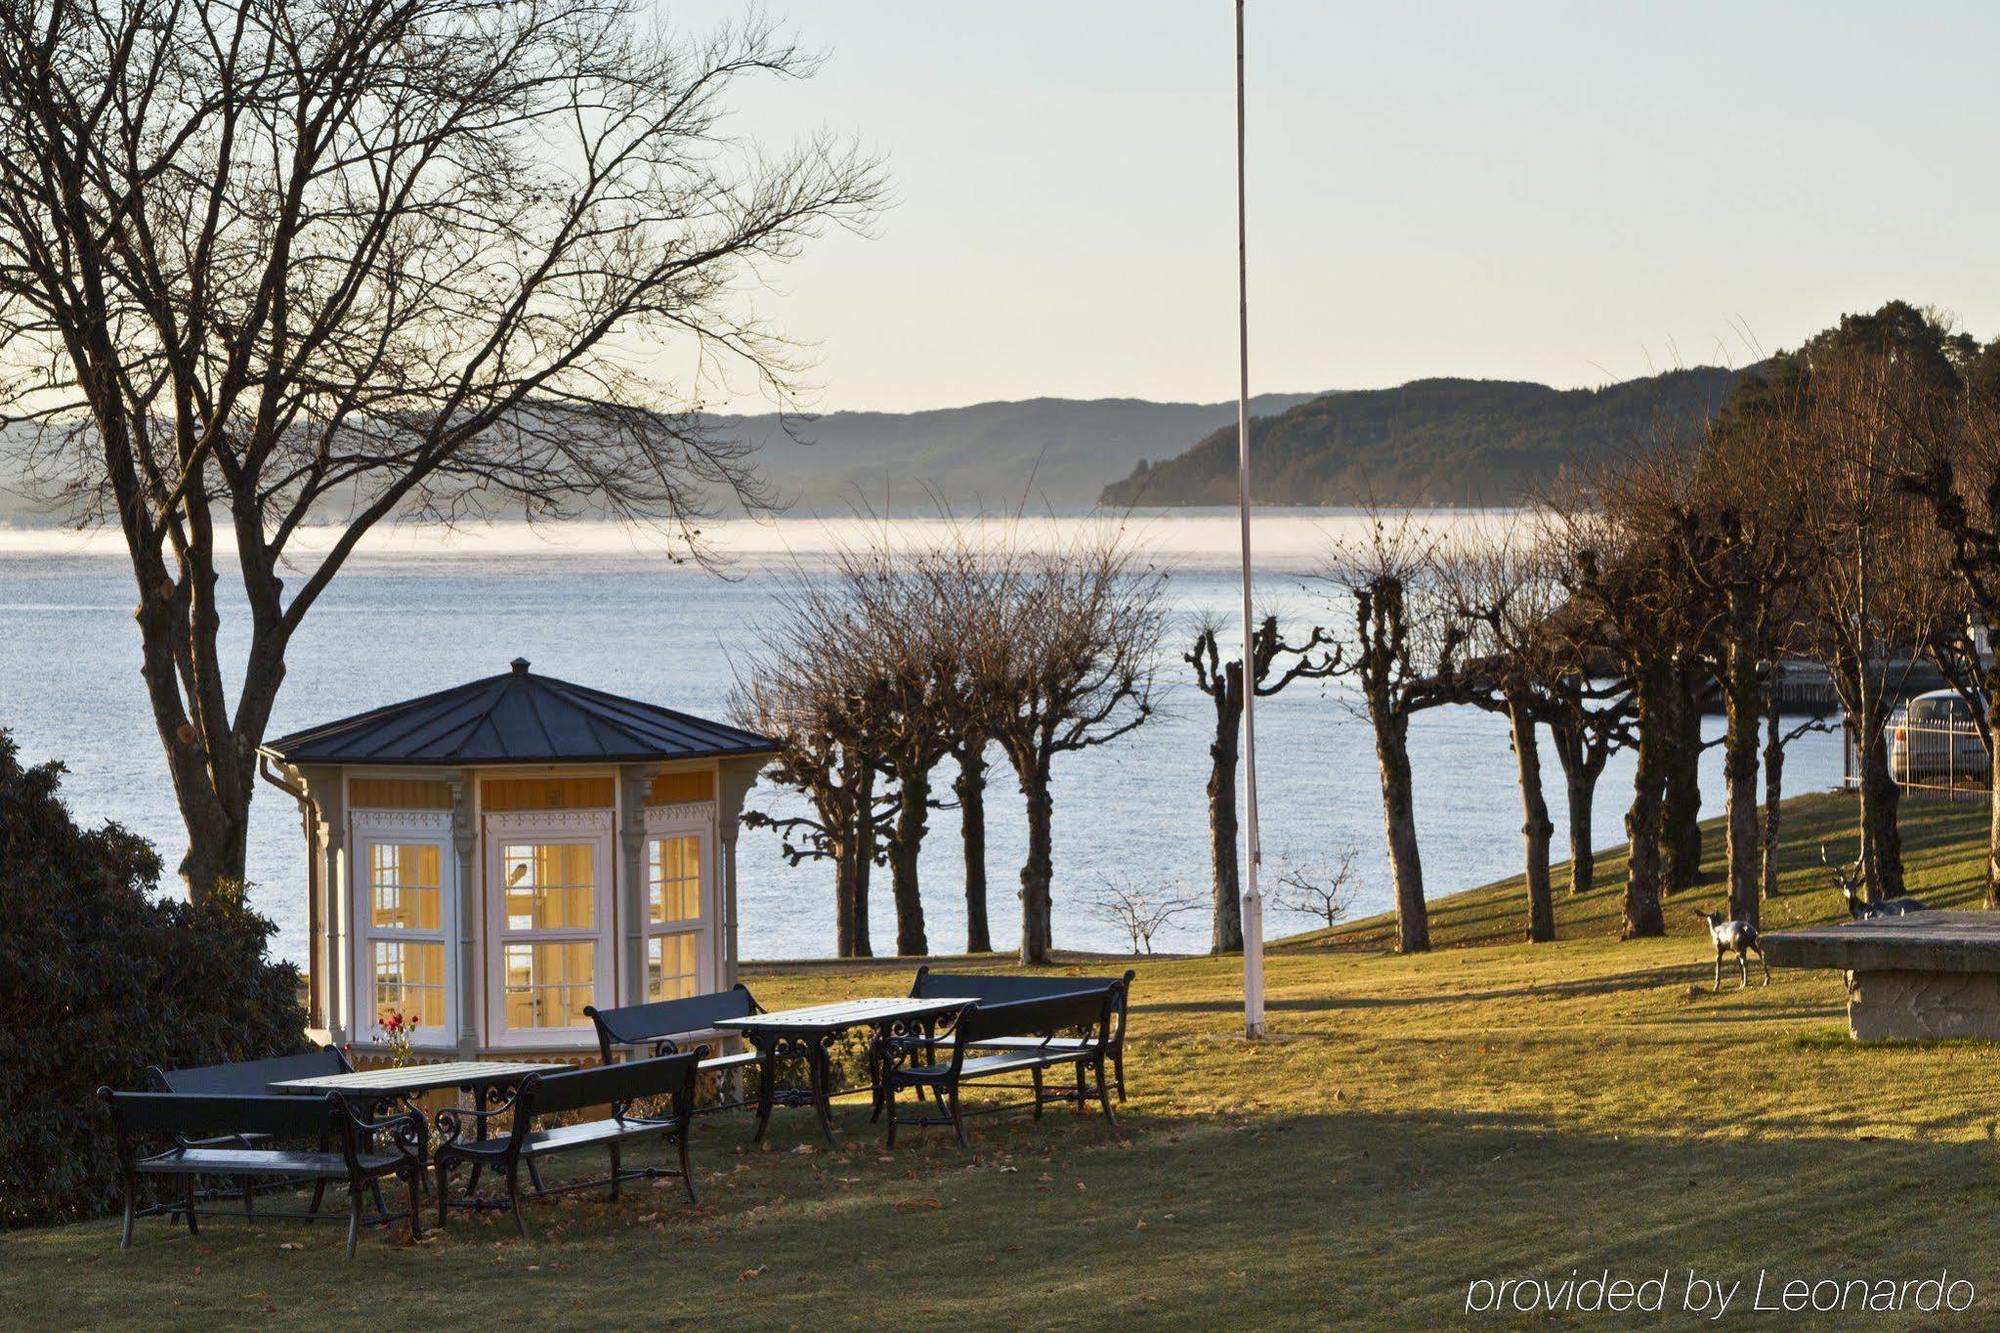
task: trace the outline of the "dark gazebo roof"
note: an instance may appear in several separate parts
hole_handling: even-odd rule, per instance
[[[461,765],[526,763],[639,762],[767,753],[778,748],[773,740],[741,729],[529,672],[528,660],[516,658],[510,672],[307,729],[265,743],[261,751],[292,764]]]

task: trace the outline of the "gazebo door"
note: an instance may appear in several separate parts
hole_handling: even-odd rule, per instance
[[[583,1007],[613,1005],[614,981],[611,828],[609,812],[522,812],[489,816],[486,867],[488,890],[489,1043],[572,1045],[592,1027]]]

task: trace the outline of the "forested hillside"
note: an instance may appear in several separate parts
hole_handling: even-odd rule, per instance
[[[1252,423],[1254,498],[1265,504],[1336,505],[1364,502],[1471,505],[1513,502],[1552,480],[1563,466],[1618,456],[1649,441],[1686,434],[1715,413],[1741,372],[1704,366],[1594,389],[1560,390],[1533,383],[1440,378],[1415,381],[1393,389],[1335,392]],[[1211,433],[1183,454],[1152,464],[1144,462],[1101,494],[1108,506],[1232,504],[1236,497],[1237,436],[1232,422]]]

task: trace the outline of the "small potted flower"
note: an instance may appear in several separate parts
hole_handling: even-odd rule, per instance
[[[421,1022],[414,1016],[406,1016],[399,1010],[391,1010],[386,1016],[378,1020],[377,1028],[381,1035],[380,1041],[388,1047],[392,1066],[399,1068],[411,1063],[415,1038]]]

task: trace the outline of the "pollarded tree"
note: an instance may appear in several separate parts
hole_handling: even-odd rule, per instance
[[[1944,436],[1959,384],[1945,327],[1925,313],[1895,301],[1870,315],[1844,317],[1840,325],[1812,338],[1793,356],[1777,358],[1760,418],[1767,462],[1799,485],[1802,536],[1807,545],[1801,589],[1803,645],[1824,663],[1853,733],[1860,764],[1861,861],[1865,891],[1870,898],[1897,897],[1904,887],[1898,815],[1899,789],[1890,769],[1885,731],[1908,669],[1935,615],[1934,592],[1942,569],[1932,518],[1901,481],[1921,468],[1928,441]]]
[[[1052,949],[1053,812],[1052,769],[1057,757],[1105,745],[1143,725],[1154,713],[1155,656],[1163,630],[1161,574],[1143,565],[1117,530],[1087,532],[1051,550],[996,552],[985,583],[988,601],[976,664],[976,696],[989,702],[980,730],[1005,752],[1021,787],[1027,816],[1028,852],[1021,873],[1021,962],[1049,963]]]
[[[1371,723],[1378,757],[1386,834],[1395,890],[1399,948],[1403,953],[1429,950],[1428,919],[1415,821],[1413,781],[1407,742],[1409,721],[1416,712],[1459,700],[1458,657],[1465,643],[1465,628],[1435,569],[1436,538],[1414,518],[1375,515],[1363,540],[1336,543],[1325,578],[1345,597],[1350,629],[1339,640],[1342,663],[1338,674],[1351,679],[1360,698],[1357,709]]]
[[[1244,699],[1242,659],[1221,661],[1219,639],[1224,630],[1213,618],[1199,624],[1193,646],[1183,657],[1193,668],[1198,688],[1213,701],[1216,727],[1210,744],[1211,768],[1207,789],[1209,803],[1213,914],[1211,950],[1216,953],[1242,950],[1243,942],[1238,854],[1238,818],[1236,787]],[[1291,645],[1282,638],[1276,616],[1265,616],[1252,637],[1256,697],[1272,697],[1299,679],[1324,679],[1337,673],[1340,658],[1332,634],[1320,626],[1311,626],[1303,642]]]
[[[84,518],[116,523],[137,585],[143,680],[190,844],[179,869],[191,893],[242,877],[256,760],[298,629],[362,539],[383,520],[516,513],[538,520],[586,510],[654,526],[675,550],[689,549],[715,492],[762,505],[743,444],[712,432],[698,399],[721,365],[742,365],[783,397],[791,368],[786,346],[748,315],[742,292],[826,225],[865,220],[881,192],[875,167],[824,138],[770,158],[730,136],[725,112],[747,77],[807,75],[813,62],[756,20],[696,41],[652,24],[630,0],[182,0],[0,0],[0,338],[9,346],[11,403],[45,425],[30,451],[34,475]],[[221,580],[235,576],[248,613],[225,633]],[[692,389],[659,378],[667,350],[699,370]],[[323,548],[296,540],[312,524],[333,525]]]
[[[1902,486],[1925,502],[1935,527],[1948,543],[1948,564],[1954,584],[1990,644],[2000,643],[2000,340],[1986,346],[1964,371],[1964,386],[1948,414],[1929,408],[1914,419],[1919,428],[1918,454],[1901,479]],[[1988,907],[2000,907],[2000,781],[1990,781],[1986,899]],[[1985,656],[1978,678],[1988,740],[2000,732],[2000,654]]]
[[[1668,484],[1663,476],[1682,466],[1684,459],[1670,453],[1639,456],[1618,470],[1589,479],[1546,507],[1548,525],[1561,544],[1556,568],[1571,602],[1564,621],[1578,651],[1604,655],[1631,687],[1631,721],[1636,748],[1633,795],[1625,821],[1628,843],[1627,877],[1622,932],[1625,939],[1665,934],[1661,845],[1667,786],[1683,740],[1675,677],[1693,637],[1693,610],[1687,581],[1672,570],[1672,548],[1662,527],[1657,497]]]
[[[1762,896],[1763,863],[1757,785],[1769,663],[1777,654],[1806,560],[1801,508],[1802,490],[1793,479],[1779,476],[1752,444],[1755,432],[1739,437],[1727,413],[1713,427],[1682,491],[1671,499],[1671,531],[1677,554],[1676,565],[1705,604],[1690,647],[1719,685],[1724,709],[1725,840],[1730,917],[1758,924]]]
[[[1447,545],[1438,555],[1439,574],[1468,637],[1460,676],[1462,701],[1507,717],[1522,805],[1525,875],[1529,904],[1528,940],[1547,943],[1556,937],[1550,846],[1554,829],[1544,791],[1538,727],[1562,718],[1569,655],[1557,627],[1566,599],[1547,550],[1526,523]]]
[[[873,867],[884,859],[893,806],[878,793],[880,763],[852,647],[861,631],[851,602],[826,579],[801,575],[781,597],[782,614],[758,653],[744,665],[731,698],[731,715],[741,726],[777,740],[780,748],[769,774],[774,785],[798,791],[811,813],[779,816],[763,810],[745,812],[742,820],[747,827],[771,829],[780,836],[783,855],[794,865],[807,860],[830,860],[835,870],[836,948],[840,957],[871,957],[869,898]]]

